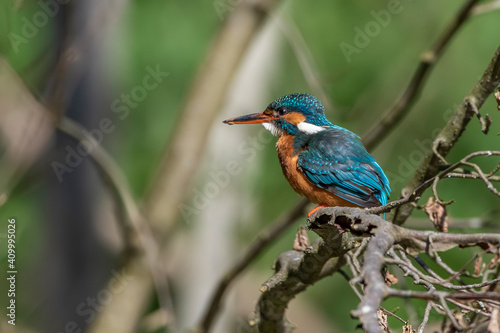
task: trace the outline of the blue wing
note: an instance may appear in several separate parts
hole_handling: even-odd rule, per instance
[[[297,144],[303,148],[298,157],[298,166],[309,180],[316,185],[348,201],[363,207],[372,207],[386,204],[390,193],[389,181],[380,167],[367,151],[354,133],[344,129],[331,128],[311,135],[296,138]]]

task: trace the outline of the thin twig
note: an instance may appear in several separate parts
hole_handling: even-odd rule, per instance
[[[481,178],[479,174],[473,173],[469,174],[461,173],[450,173],[445,177],[448,178],[452,178],[471,179],[479,179]],[[491,182],[500,182],[500,176],[487,176],[487,179]]]
[[[451,273],[452,275],[445,280],[448,281],[448,282],[453,280],[458,277],[462,275],[470,276],[469,272],[467,271],[466,270],[469,265],[477,260],[480,256],[477,254],[476,254],[459,269],[458,271]],[[441,259],[440,262],[443,262]]]
[[[479,300],[500,300],[500,293],[492,292],[476,293],[456,292],[452,292],[436,291],[431,293],[427,292],[423,292],[410,290],[403,290],[389,289],[387,297],[412,298],[428,300],[439,300],[441,297],[445,299],[464,300],[476,301]]]
[[[389,315],[397,319],[403,323],[403,324],[407,324],[407,321],[403,320],[402,318],[398,316],[394,313],[382,307],[381,306],[382,311],[388,315]]]
[[[448,306],[444,296],[440,293],[437,297],[440,303],[444,309],[446,314],[447,314],[448,320],[449,318],[452,323],[452,324],[456,329],[461,330],[462,330],[462,328],[457,321],[455,317]]]
[[[478,173],[480,177],[487,186],[488,190],[497,196],[500,197],[500,193],[493,185],[483,172],[480,167],[476,164],[467,162],[463,162],[463,166],[464,165],[474,168],[477,173]]]
[[[480,156],[500,156],[500,151],[477,151],[466,156],[454,164],[448,167],[439,174],[428,179],[421,184],[411,193],[404,198],[390,202],[383,206],[365,209],[366,213],[377,214],[386,213],[405,204],[418,201],[425,190],[431,185],[436,186],[437,182],[440,180],[448,177],[449,173],[463,165],[471,166],[471,167],[479,169],[481,173],[477,172],[478,178],[482,179],[485,183],[490,191],[491,191],[495,194],[498,192],[491,183],[489,178],[493,171],[486,175],[482,171],[477,165],[467,162],[472,158]],[[432,189],[436,194],[436,188]],[[494,171],[496,172],[496,167]]]
[[[500,163],[496,164],[498,165],[489,173],[485,175],[491,180],[491,178],[494,174],[500,170]]]
[[[423,319],[421,323],[418,328],[417,333],[423,333],[426,325],[429,319],[430,311],[432,308],[432,303],[430,302],[428,302],[425,310]]]
[[[479,310],[461,303],[452,299],[448,299],[448,303],[449,302],[459,307],[468,311],[471,311],[475,313],[479,313],[484,316],[489,317],[492,315],[484,311]]]
[[[484,134],[488,134],[489,128],[490,126],[492,121],[488,114],[483,118],[483,117],[476,106],[475,103],[471,103],[471,107],[473,111],[479,120],[481,125],[481,129]]]
[[[421,284],[429,290],[433,290],[434,284],[439,284],[442,280],[436,277],[432,276],[426,275],[419,270],[414,267],[410,262],[405,261],[396,259],[392,259],[386,258],[384,263],[391,264],[395,264],[404,271],[404,273],[411,276],[417,284]]]

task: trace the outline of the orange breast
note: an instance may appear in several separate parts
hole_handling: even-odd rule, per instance
[[[357,205],[345,200],[326,190],[317,186],[308,180],[302,172],[297,167],[298,154],[294,154],[293,142],[294,137],[290,135],[283,135],[278,140],[276,146],[283,173],[293,189],[299,194],[304,196],[314,203],[327,205],[328,206],[340,206],[357,207]]]

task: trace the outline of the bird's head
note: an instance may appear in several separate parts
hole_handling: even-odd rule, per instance
[[[261,123],[274,135],[297,135],[301,133],[309,134],[313,134],[326,128],[335,126],[327,120],[324,114],[324,108],[320,101],[315,97],[311,95],[302,93],[294,93],[280,98],[269,104],[264,112],[251,114],[225,120],[223,122],[230,125],[235,124],[246,124]]]

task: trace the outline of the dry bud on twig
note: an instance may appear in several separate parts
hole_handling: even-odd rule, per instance
[[[293,249],[297,251],[303,251],[307,248],[308,248],[310,243],[309,242],[308,236],[306,230],[304,226],[300,226],[300,227],[297,232],[296,235],[294,242]]]
[[[387,286],[390,286],[397,283],[398,281],[397,277],[389,272],[390,271],[385,271],[384,274],[384,280]]]
[[[383,310],[379,309],[377,312],[378,319],[380,327],[384,333],[387,332],[388,332],[389,327],[387,319],[387,315]]]
[[[446,210],[445,206],[435,200],[434,197],[430,197],[427,203],[423,207],[424,212],[429,216],[430,220],[434,223],[436,230],[443,232],[448,232],[448,219]]]
[[[498,246],[496,249],[496,253],[494,252],[491,253],[495,253],[495,256],[493,257],[488,265],[488,269],[492,269],[496,267],[500,262],[500,249]],[[491,249],[491,246],[490,247]]]
[[[481,271],[482,261],[482,257],[480,256],[478,256],[475,262],[474,271],[474,275],[478,277]]]

